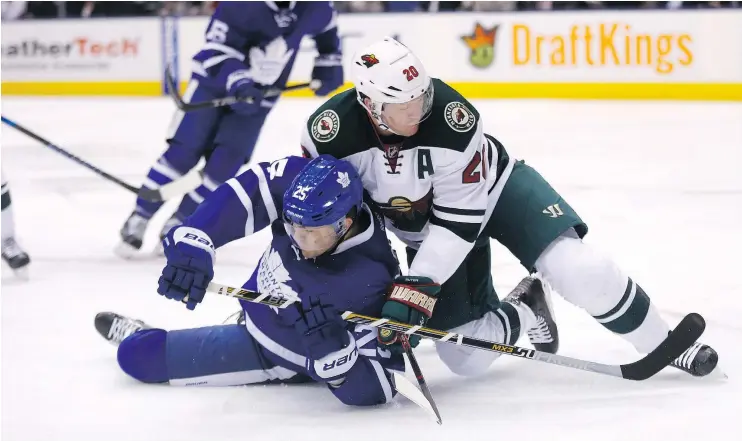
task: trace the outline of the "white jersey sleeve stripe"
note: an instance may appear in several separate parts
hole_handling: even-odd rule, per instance
[[[254,165],[252,169],[258,179],[259,189],[263,202],[265,208],[270,220],[270,223],[278,219],[278,215],[275,203],[268,184],[263,168],[259,165]]]
[[[484,219],[484,214],[472,216],[473,215],[468,215],[452,214],[445,212],[440,211],[433,207],[432,214],[439,219],[451,222],[466,223],[470,223],[479,225]]]
[[[226,182],[234,191],[245,208],[247,215],[245,230],[245,237],[254,233],[254,214],[252,201],[240,183],[235,177]]]

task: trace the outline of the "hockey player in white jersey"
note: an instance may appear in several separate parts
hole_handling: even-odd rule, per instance
[[[406,244],[410,275],[426,282],[414,287],[423,295],[441,285],[439,300],[430,319],[411,306],[389,299],[384,308],[385,317],[512,344],[525,332],[539,351],[556,352],[559,344],[557,328],[538,281],[516,289],[506,302],[500,302],[491,282],[490,238],[507,247],[529,272],[536,273],[566,300],[586,310],[598,323],[627,340],[641,353],[651,353],[667,336],[670,329],[642,288],[608,256],[583,240],[588,227],[571,207],[532,167],[510,156],[499,141],[485,132],[478,109],[443,81],[429,76],[420,60],[403,44],[387,37],[357,52],[352,61],[352,76],[355,87],[328,100],[309,117],[301,139],[305,155],[312,157],[325,153],[349,161],[356,167],[375,208],[385,216],[388,228]],[[463,375],[479,374],[487,368],[498,354],[438,343],[437,353],[453,372]],[[670,365],[696,376],[708,375],[716,366],[719,356],[710,346],[697,342]],[[395,349],[398,344],[394,333],[380,333],[380,339]],[[402,276],[395,283],[411,286],[410,280]]]
[[[29,256],[18,244],[15,237],[15,224],[9,185],[5,178],[5,173],[0,171],[2,183],[2,259],[17,275],[24,278],[27,277],[27,271],[30,260]]]

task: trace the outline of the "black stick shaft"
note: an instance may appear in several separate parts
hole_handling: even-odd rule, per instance
[[[430,404],[437,418],[437,423],[442,426],[442,420],[439,411],[426,382],[425,378],[414,354],[408,338],[406,335],[402,334],[399,338],[401,339],[402,346],[408,358],[411,367],[423,394]]]
[[[128,184],[122,180],[102,170],[73,154],[49,141],[35,133],[11,120],[3,116],[2,117],[2,122],[39,142],[92,171],[102,177],[110,181],[115,183],[129,191],[136,194],[139,190],[138,188]]]

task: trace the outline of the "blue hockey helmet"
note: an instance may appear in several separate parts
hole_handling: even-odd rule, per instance
[[[306,250],[302,243],[297,243],[296,227],[308,229],[330,225],[333,229],[335,242],[347,232],[344,220],[349,214],[360,212],[363,196],[363,189],[361,179],[352,165],[345,161],[336,159],[329,155],[321,155],[308,163],[296,177],[289,188],[285,191],[283,202],[283,215],[287,230],[293,241],[302,249]]]

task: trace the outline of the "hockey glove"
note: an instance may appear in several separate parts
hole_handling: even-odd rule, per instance
[[[334,386],[339,386],[342,382],[346,373],[351,369],[358,357],[358,351],[354,337],[346,328],[346,324],[338,312],[325,296],[309,296],[293,309],[287,308],[286,312],[287,316],[294,320],[294,327],[301,339],[307,358],[305,367],[311,377],[317,381],[328,383]]]
[[[319,55],[315,60],[314,67],[311,74],[312,79],[321,81],[321,85],[315,92],[315,96],[325,96],[342,85],[344,80],[342,64],[342,55],[338,53]]]
[[[215,253],[213,243],[207,234],[195,228],[181,226],[172,229],[163,240],[164,251],[167,261],[158,282],[158,293],[169,299],[184,302],[188,309],[192,310],[203,300],[206,289],[214,274],[213,268]]]
[[[259,112],[264,95],[264,93],[255,82],[251,79],[249,71],[245,70],[239,70],[230,74],[227,80],[227,90],[228,94],[233,96],[240,100],[240,101],[230,106],[235,113],[246,116],[251,116]]]
[[[433,309],[437,300],[436,297],[441,290],[441,286],[428,277],[406,276],[400,276],[395,279],[382,310],[382,317],[408,324],[424,326],[432,315]],[[378,339],[381,344],[388,346],[391,351],[397,354],[403,351],[397,332],[380,329]],[[416,347],[419,343],[421,337],[410,335],[409,340],[411,347]]]

